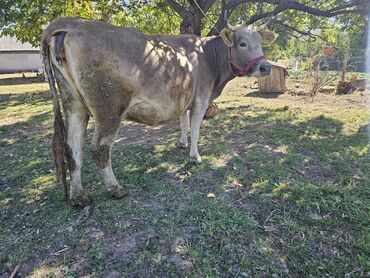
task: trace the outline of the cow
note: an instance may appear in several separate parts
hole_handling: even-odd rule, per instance
[[[180,118],[181,135],[178,144],[184,148],[188,147],[187,132],[191,129],[190,161],[196,163],[202,162],[197,147],[201,122],[209,104],[220,95],[226,84],[237,76],[251,76],[260,77],[269,75],[271,71],[271,64],[267,62],[262,51],[262,44],[271,43],[275,38],[275,33],[265,30],[258,30],[251,26],[227,26],[221,31],[219,36],[203,37],[192,35],[146,35],[132,27],[120,27],[97,21],[88,21],[77,18],[65,17],[52,21],[43,33],[42,42],[43,61],[53,98],[54,126],[53,149],[57,176],[62,180],[67,194],[66,176],[68,171],[70,176],[69,200],[72,205],[84,206],[89,202],[81,183],[81,173],[88,121],[90,117],[94,117],[95,127],[91,150],[92,156],[98,168],[108,192],[114,197],[119,198],[127,195],[128,191],[119,184],[112,170],[111,157],[111,149],[119,130],[122,119],[149,125],[157,125],[178,117]],[[58,91],[62,102],[64,118],[61,112]]]

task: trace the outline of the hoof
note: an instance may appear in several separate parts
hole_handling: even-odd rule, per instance
[[[202,161],[200,157],[190,157],[190,163],[195,164],[200,164]]]
[[[82,194],[71,196],[70,199],[70,203],[72,206],[81,207],[83,208],[84,207],[90,204],[90,200],[89,199],[86,195],[85,193],[80,193]]]
[[[128,195],[129,195],[129,191],[128,191],[124,189],[120,186],[118,186],[108,189],[109,194],[113,197],[117,199],[123,198],[124,197]]]
[[[177,145],[177,147],[183,149],[187,149],[189,144],[188,143],[184,143],[178,142]]]

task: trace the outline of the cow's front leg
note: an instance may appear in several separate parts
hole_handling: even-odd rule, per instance
[[[190,162],[198,164],[201,163],[201,158],[198,151],[198,145],[197,147],[199,136],[200,126],[203,118],[208,106],[208,101],[201,100],[196,98],[194,101],[193,106],[191,112],[191,118],[190,116],[191,125],[190,123],[191,129],[191,139],[190,158]]]
[[[188,110],[187,110],[181,114],[180,117],[181,136],[179,140],[179,147],[183,148],[187,148],[188,146],[188,141],[187,134],[189,127],[189,117]]]

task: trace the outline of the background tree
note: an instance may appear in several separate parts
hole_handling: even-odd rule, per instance
[[[206,0],[167,0],[168,4],[177,12],[182,19],[181,27],[191,25],[192,32],[198,35],[202,34],[203,27],[207,26],[206,21],[208,20],[204,14],[207,14],[216,23],[207,34],[214,35],[225,26],[225,14],[233,21],[239,21],[248,24],[252,24],[260,20],[274,17],[273,24],[283,26],[289,30],[306,35],[312,30],[319,27],[320,24],[328,23],[328,18],[342,17],[342,23],[346,22],[347,27],[351,26],[352,21],[365,21],[370,7],[370,1],[366,0],[319,0],[313,1],[291,0]]]
[[[51,20],[59,16],[77,16],[85,18],[107,21],[117,25],[128,25],[136,27],[147,33],[193,33],[199,35],[216,35],[225,25],[226,14],[232,24],[243,23],[269,22],[269,27],[281,33],[278,43],[282,48],[289,46],[289,37],[286,33],[305,40],[313,40],[319,36],[317,30],[321,31],[321,36],[325,39],[333,39],[333,29],[349,32],[353,38],[353,43],[360,44],[366,41],[366,23],[370,6],[370,0],[318,0],[314,1],[296,0],[139,0],[135,1],[119,0],[99,0],[95,1],[79,0],[1,0],[0,5],[0,26],[3,30],[3,34],[13,35],[22,41],[38,45],[42,30],[42,26]]]

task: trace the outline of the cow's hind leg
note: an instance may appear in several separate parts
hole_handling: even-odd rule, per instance
[[[87,126],[89,119],[89,115],[84,107],[76,96],[76,94],[68,83],[58,69],[55,68],[54,71],[56,76],[59,89],[61,93],[63,108],[65,116],[67,137],[66,140],[66,146],[67,160],[70,177],[70,201],[72,205],[76,205],[84,207],[89,201],[85,193],[81,183],[81,169],[83,161],[83,155],[86,139]]]
[[[81,169],[83,161],[83,153],[86,140],[86,133],[89,116],[85,111],[78,103],[74,103],[70,109],[66,111],[67,133],[67,143],[66,150],[67,148],[68,165],[70,172],[71,177],[70,186],[70,200],[72,205],[78,205],[83,207],[87,205],[89,201],[85,194],[84,190],[81,183]]]
[[[103,119],[95,118],[96,123],[95,126],[95,130],[93,140],[92,153],[93,157],[109,193],[116,198],[120,198],[128,195],[128,191],[127,191],[120,186],[113,172],[111,162],[111,149],[118,132],[120,124],[121,119],[120,115],[116,117],[107,117]]]
[[[180,117],[181,136],[179,140],[178,146],[182,148],[187,148],[188,146],[188,141],[187,134],[189,127],[189,119],[188,110],[187,110],[181,114]]]

